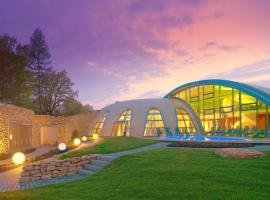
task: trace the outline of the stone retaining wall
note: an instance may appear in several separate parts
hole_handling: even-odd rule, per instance
[[[86,156],[85,156],[70,158],[62,160],[55,159],[37,162],[35,163],[28,164],[23,167],[23,171],[21,175],[20,182],[26,182],[46,179],[60,177],[68,175],[73,175],[77,173],[79,171],[84,168],[84,166],[91,162],[91,161],[96,159],[96,155],[88,155]]]

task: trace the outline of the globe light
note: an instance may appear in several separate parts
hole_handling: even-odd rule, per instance
[[[93,134],[93,138],[96,139],[98,138],[98,134]]]
[[[12,161],[17,165],[21,164],[25,162],[25,155],[24,154],[20,152],[16,152],[12,157]]]
[[[66,149],[66,144],[65,143],[62,143],[58,144],[58,147],[59,151],[65,151]]]
[[[86,142],[87,141],[87,137],[85,136],[83,136],[82,139],[83,142]]]
[[[75,146],[76,144],[76,146],[80,145],[81,141],[79,138],[75,138],[73,142]]]

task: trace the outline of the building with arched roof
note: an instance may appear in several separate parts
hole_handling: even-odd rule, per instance
[[[193,82],[182,85],[174,89],[170,92],[162,99],[142,99],[119,102],[110,105],[103,108],[99,115],[92,124],[91,133],[99,134],[103,136],[152,136],[186,134],[194,134],[198,135],[222,133],[236,133],[247,136],[254,131],[261,131],[268,132],[270,127],[270,89],[264,87],[252,85],[226,80],[214,79]]]
[[[91,134],[99,134],[103,136],[156,136],[157,134],[164,135],[170,133],[175,135],[175,128],[180,127],[179,131],[198,132],[203,132],[203,128],[199,119],[196,114],[188,104],[181,100],[175,99],[140,99],[136,100],[132,100],[114,103],[102,109],[93,124]],[[183,119],[184,114],[185,118]]]
[[[270,90],[266,88],[232,81],[215,79],[205,80],[188,83],[181,86],[168,93],[164,98],[173,99],[181,99],[190,105],[200,119],[204,128],[205,132],[212,132],[221,129],[236,129],[242,131],[247,130],[245,131],[260,130],[269,130],[270,124],[269,112],[270,100]]]

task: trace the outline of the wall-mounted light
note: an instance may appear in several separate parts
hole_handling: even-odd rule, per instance
[[[12,134],[11,133],[9,137],[11,141],[13,138]]]

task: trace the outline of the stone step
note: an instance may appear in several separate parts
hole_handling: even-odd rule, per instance
[[[94,165],[89,164],[85,166],[85,169],[96,172],[97,171],[101,170],[103,167],[99,166],[96,166]]]
[[[98,157],[97,155],[97,160],[100,160],[110,162],[114,159],[115,159],[115,157],[103,155],[99,155]]]
[[[89,176],[93,174],[94,172],[89,170],[83,169],[78,172],[80,175]]]
[[[110,162],[99,160],[94,160],[90,163],[95,166],[103,167],[109,164],[110,164]]]

